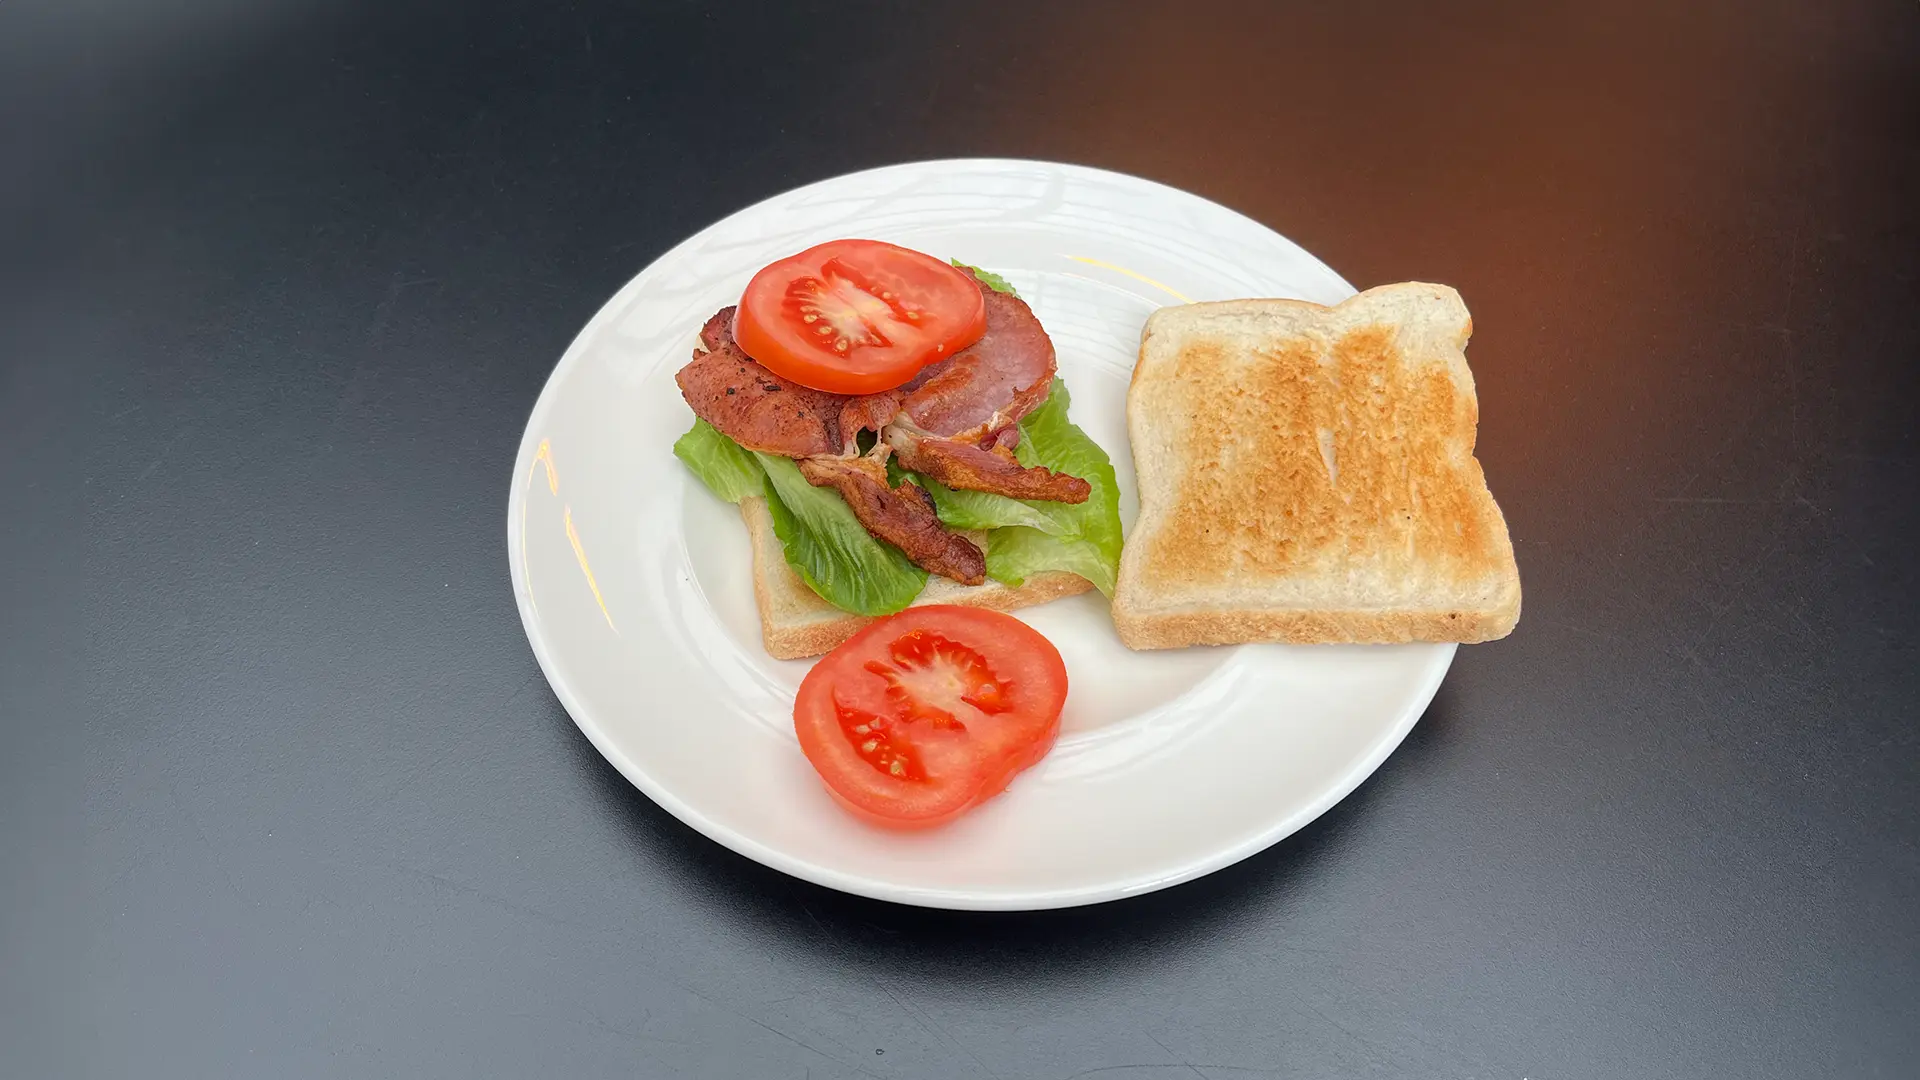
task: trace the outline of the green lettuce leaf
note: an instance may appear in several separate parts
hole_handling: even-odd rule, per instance
[[[998,274],[955,260],[950,260],[955,267],[971,272],[986,286],[995,291],[1011,295],[1018,296],[1017,292],[1007,280]]]
[[[1084,576],[1108,596],[1112,595],[1122,545],[1117,480],[1108,454],[1068,418],[1070,396],[1063,381],[1056,378],[1046,401],[1020,422],[1021,438],[1015,453],[1023,465],[1039,465],[1087,480],[1092,490],[1085,503],[1030,502],[986,495],[998,503],[969,499],[954,514],[971,513],[983,521],[998,516],[997,524],[988,526],[987,571],[992,578],[1017,587],[1030,575],[1047,570],[1063,570]],[[947,512],[929,481],[943,521]],[[982,493],[949,493],[974,496]]]
[[[1110,599],[1117,576],[1117,554],[1110,556],[1101,546],[1086,540],[1051,535],[1027,527],[1011,526],[993,530],[987,535],[986,569],[990,577],[1018,588],[1028,576],[1047,571],[1065,571],[1084,577]]]
[[[730,503],[738,503],[743,496],[762,494],[765,484],[765,473],[752,454],[719,432],[704,420],[696,419],[694,426],[674,444],[673,452],[716,496]]]
[[[891,614],[906,608],[925,586],[928,574],[912,564],[899,549],[870,535],[837,491],[810,485],[790,458],[755,453],[765,475],[765,490],[774,527],[789,561],[811,589],[836,607],[870,617]]]

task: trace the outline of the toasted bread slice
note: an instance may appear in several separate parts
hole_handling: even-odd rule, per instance
[[[826,654],[873,620],[833,607],[811,590],[788,563],[763,498],[751,496],[741,499],[740,508],[751,537],[754,587],[766,650],[776,659],[794,659]],[[990,580],[981,586],[966,586],[934,574],[913,605],[950,604],[1013,611],[1092,589],[1088,580],[1065,572],[1046,572],[1029,577],[1022,586],[1014,587]]]
[[[1506,636],[1518,620],[1522,591],[1507,528],[1474,455],[1478,399],[1463,351],[1472,329],[1468,312],[1455,289],[1408,282],[1372,289],[1331,308],[1291,300],[1243,300],[1165,308],[1148,318],[1128,398],[1128,422],[1139,492],[1139,515],[1123,552],[1112,612],[1122,642],[1135,649],[1255,642],[1313,643],[1478,642]]]

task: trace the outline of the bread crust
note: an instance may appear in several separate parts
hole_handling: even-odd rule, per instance
[[[1290,644],[1450,642],[1479,643],[1505,637],[1519,620],[1520,596],[1515,589],[1510,607],[1481,611],[1444,611],[1403,609],[1374,611],[1301,610],[1211,611],[1115,616],[1123,643],[1138,650],[1261,642]]]

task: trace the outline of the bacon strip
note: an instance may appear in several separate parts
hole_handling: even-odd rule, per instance
[[[830,486],[838,490],[863,526],[876,538],[895,545],[918,567],[968,585],[980,585],[986,581],[984,554],[969,539],[947,530],[937,519],[931,497],[916,484],[890,488],[882,461],[873,457],[847,458],[814,458],[799,461],[800,473],[814,486]]]
[[[818,391],[784,379],[746,357],[727,339],[721,347],[699,354],[676,374],[676,381],[695,414],[746,448],[795,458],[842,452],[839,417],[846,398]]]
[[[987,309],[987,327],[982,339],[943,362],[929,367],[907,385],[901,413],[884,431],[904,467],[957,489],[984,491],[1016,498],[1077,503],[1088,499],[1091,487],[1083,480],[1041,468],[1023,469],[1009,453],[1019,438],[1018,420],[1047,399],[1057,365],[1051,340],[1024,300],[981,286]]]
[[[1012,425],[1046,399],[1057,367],[1052,341],[1024,300],[981,286],[986,303],[986,332],[980,340],[946,360],[928,367],[901,389],[908,391],[902,409],[922,432],[951,437],[971,435],[976,444]]]
[[[853,397],[814,390],[781,377],[744,355],[732,339],[733,306],[721,309],[704,324],[699,335],[708,352],[699,354],[675,376],[694,413],[747,448],[798,458],[820,454],[854,455],[859,432],[878,431],[898,413],[903,395],[898,390]]]
[[[734,345],[732,328],[737,305],[730,305],[721,309],[703,325],[699,335],[702,344],[710,351],[717,351]]]
[[[839,428],[845,443],[843,452],[850,455],[856,452],[855,444],[858,434],[864,431],[881,431],[899,412],[902,396],[898,389],[845,399],[838,418]]]
[[[918,435],[897,424],[886,429],[888,441],[904,469],[927,476],[951,488],[986,492],[1022,499],[1080,504],[1090,498],[1090,486],[1086,480],[1040,467],[1023,467],[1006,451],[995,451],[959,441]]]

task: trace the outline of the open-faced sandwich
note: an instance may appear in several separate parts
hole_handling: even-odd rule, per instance
[[[919,604],[959,604],[1007,611],[1097,587],[1110,596],[1118,573],[1121,535],[1115,474],[1107,454],[1068,419],[1069,394],[1057,375],[1053,343],[1027,304],[993,273],[871,240],[840,240],[814,247],[760,270],[736,306],[721,309],[700,328],[700,346],[675,379],[697,419],[674,451],[717,496],[739,505],[752,537],[754,583],[766,649],[778,659],[819,655],[845,641],[871,620]]]

